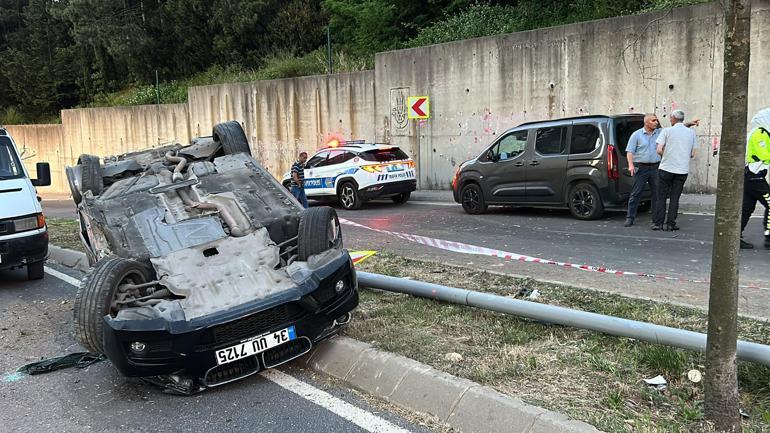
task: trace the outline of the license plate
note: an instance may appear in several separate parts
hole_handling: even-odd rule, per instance
[[[228,363],[252,356],[292,340],[296,339],[295,327],[291,326],[284,329],[274,332],[250,338],[236,345],[216,351],[216,356],[217,364],[220,365]]]

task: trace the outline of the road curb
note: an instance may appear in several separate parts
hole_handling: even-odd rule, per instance
[[[595,427],[583,422],[570,419],[562,414],[531,405],[474,382],[448,374],[406,357],[378,350],[368,344],[346,337],[337,336],[319,345],[305,362],[309,368],[341,380],[351,387],[407,409],[428,414],[464,433],[495,433],[503,431],[511,433],[550,433],[555,432],[578,433],[601,433]]]
[[[88,271],[90,266],[86,254],[82,252],[67,249],[59,247],[53,245],[49,245],[49,260],[53,261],[59,264],[85,272]]]
[[[406,357],[379,350],[368,344],[348,337],[337,336],[320,344],[308,357],[298,360],[315,371],[337,378],[351,387],[410,410],[429,414],[463,433],[495,433],[503,431],[511,433],[602,433],[594,427],[586,423],[570,419],[562,414],[531,405],[466,379],[459,378]],[[51,261],[86,272],[90,267],[85,253],[50,245],[49,251]]]

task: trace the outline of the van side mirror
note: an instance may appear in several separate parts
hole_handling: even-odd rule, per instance
[[[50,167],[49,163],[45,162],[39,162],[36,164],[37,178],[32,180],[32,184],[35,186],[47,186],[51,185],[51,178]]]

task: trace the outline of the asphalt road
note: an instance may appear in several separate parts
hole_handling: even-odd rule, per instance
[[[440,261],[456,265],[479,267],[492,271],[562,283],[593,289],[705,308],[708,303],[708,284],[689,280],[708,281],[710,273],[714,216],[695,212],[682,213],[678,218],[679,232],[650,231],[650,214],[639,214],[635,226],[623,228],[624,213],[607,213],[603,219],[592,221],[580,221],[571,217],[567,211],[520,208],[491,207],[485,215],[467,215],[459,205],[447,200],[448,193],[428,196],[433,201],[413,200],[399,207],[388,201],[376,201],[365,204],[360,211],[347,211],[337,208],[340,217],[371,228],[458,242],[551,260],[679,279],[675,281],[666,279],[597,273],[545,264],[520,262],[490,257],[453,252],[396,238],[370,230],[348,226],[343,229],[347,248],[385,251],[419,259]],[[762,248],[763,237],[759,213],[755,213],[746,230],[746,239],[756,245],[758,249],[741,251],[740,278],[745,287],[740,290],[740,311],[743,315],[770,319],[770,251]],[[70,200],[43,200],[46,215],[57,217],[75,217],[74,208]]]
[[[373,407],[351,392],[312,372],[289,366],[268,374],[259,374],[188,397],[165,394],[160,389],[133,379],[124,378],[107,362],[98,363],[83,370],[67,369],[42,375],[19,377],[13,373],[19,366],[39,359],[83,350],[72,338],[72,302],[76,288],[48,273],[42,281],[27,282],[25,271],[0,271],[0,412],[0,432],[38,432],[45,431],[68,432],[151,432],[156,431],[179,432],[312,432],[424,432],[428,431],[382,409]],[[50,264],[48,269],[68,274],[77,279],[80,273]]]
[[[623,228],[624,214],[610,212],[602,219],[594,221],[580,221],[571,217],[567,211],[517,208],[493,208],[485,215],[468,215],[457,205],[450,202],[411,201],[404,206],[396,206],[387,202],[371,202],[358,211],[338,210],[340,217],[371,228],[458,242],[556,261],[682,279],[677,281],[646,277],[605,274],[546,264],[521,262],[491,257],[452,252],[349,225],[343,228],[347,248],[387,251],[410,257],[481,268],[544,280],[556,281],[592,289],[611,291],[633,296],[662,300],[705,308],[707,304],[708,284],[686,281],[691,280],[708,280],[712,253],[713,215],[681,214],[677,220],[682,229],[677,232],[651,231],[649,214],[640,215],[635,226]],[[753,217],[746,231],[746,239],[758,245],[758,249],[741,251],[740,276],[742,284],[753,287],[741,289],[741,313],[758,317],[770,317],[770,262],[770,251],[762,248],[761,220]]]

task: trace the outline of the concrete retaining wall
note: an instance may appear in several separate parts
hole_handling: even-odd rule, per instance
[[[686,188],[692,192],[712,192],[716,186],[718,152],[721,127],[723,21],[714,3],[637,16],[617,18],[378,54],[376,58],[377,108],[378,126],[386,132],[382,137],[407,148],[419,158],[420,187],[427,189],[448,189],[457,164],[476,155],[502,132],[525,121],[594,114],[612,114],[655,111],[668,127],[667,113],[676,108],[683,109],[689,118],[703,119],[698,130],[700,147]],[[770,0],[753,2],[751,76],[749,109],[751,114],[770,103]],[[398,93],[431,96],[431,120],[398,124]]]
[[[252,146],[252,152],[272,174],[278,176],[289,170],[291,164],[300,150],[312,151],[324,144],[325,138],[331,134],[339,134],[348,139],[371,139],[375,137],[374,100],[374,71],[363,71],[327,76],[317,76],[239,84],[194,87],[189,89],[190,122],[194,135],[209,135],[213,125],[224,120],[237,120],[242,123]]]
[[[38,153],[29,163],[45,158],[51,163],[55,185],[41,190],[42,194],[68,192],[63,176],[63,165],[73,163],[80,153],[117,154],[173,140],[184,142],[194,136],[209,135],[214,123],[235,119],[243,124],[258,159],[277,177],[287,170],[299,149],[312,150],[322,145],[329,134],[341,134],[344,138],[388,141],[403,147],[418,160],[419,186],[424,189],[448,189],[457,164],[476,155],[502,132],[525,121],[581,115],[655,111],[668,126],[667,113],[676,108],[684,109],[689,118],[700,118],[699,147],[686,188],[688,192],[714,192],[716,184],[722,102],[722,49],[724,24],[714,3],[649,14],[611,19],[377,54],[375,71],[189,88],[188,104],[63,110],[62,125],[15,126],[8,128],[17,141]],[[749,106],[750,114],[770,103],[770,0],[754,0]],[[431,118],[423,121],[406,120],[405,97],[424,95],[431,97]]]

